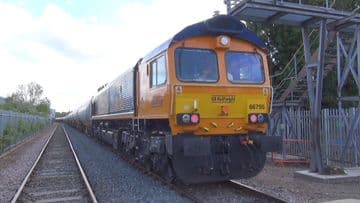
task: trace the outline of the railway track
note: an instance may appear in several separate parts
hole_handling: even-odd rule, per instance
[[[284,203],[288,202],[284,200],[263,192],[256,189],[240,183],[235,181],[226,181],[228,182],[210,183],[191,185],[187,185],[179,186],[182,190],[186,191],[201,200],[200,202],[253,202],[276,203]]]
[[[287,201],[281,199],[266,193],[260,191],[236,181],[232,181],[216,183],[201,184],[189,185],[185,185],[181,183],[177,182],[171,182],[165,178],[150,170],[146,168],[138,162],[133,160],[124,152],[115,150],[109,145],[99,140],[96,141],[100,144],[102,144],[107,146],[109,150],[121,157],[125,161],[140,171],[145,175],[150,177],[160,182],[176,192],[190,201],[199,203],[201,202],[218,201],[215,199],[211,199],[212,195],[210,193],[210,200],[203,197],[205,196],[198,193],[204,193],[198,191],[203,190],[199,187],[206,188],[212,188],[208,190],[218,190],[218,193],[222,193],[221,190],[225,193],[232,194],[237,194],[244,197],[243,199],[230,199],[230,201],[234,202],[263,202],[282,203],[286,203]],[[222,199],[217,199],[221,202],[225,202],[223,200],[229,198],[225,197]]]
[[[270,194],[268,194],[249,186],[239,182],[235,180],[232,180],[226,183],[226,184],[230,185],[228,186],[240,190],[244,191],[247,193],[252,194],[255,196],[267,201],[271,202],[282,203],[286,203],[287,201],[274,196]]]
[[[176,192],[182,196],[193,202],[199,203],[203,201],[191,193],[186,190],[182,189],[179,185],[174,184],[168,180],[154,172],[146,168],[138,162],[133,160],[124,152],[118,151],[107,145],[107,146],[111,151],[119,156],[125,161],[141,172],[145,175],[150,177],[160,182]],[[97,140],[99,144],[107,144],[100,142],[102,141]]]
[[[40,153],[34,164],[26,176],[11,202],[13,203],[18,202],[93,202],[98,203],[79,161],[74,151],[71,143],[65,130],[62,126],[57,125],[52,132],[49,138]]]

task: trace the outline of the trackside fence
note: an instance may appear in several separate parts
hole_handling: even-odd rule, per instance
[[[44,117],[8,111],[0,110],[0,154],[10,149],[23,141],[31,136],[36,132],[48,125],[49,125],[50,121],[48,117]]]
[[[328,165],[334,166],[351,167],[360,167],[360,123],[353,121],[358,121],[357,108],[350,108],[339,111],[338,109],[323,109],[321,113],[321,145],[324,162]],[[312,134],[311,129],[310,111],[303,110],[292,108],[287,108],[283,107],[274,111],[271,116],[269,135],[274,136],[282,136],[283,140],[283,150],[273,155],[273,159],[280,163],[293,162],[300,163],[309,161],[311,152],[311,138]]]

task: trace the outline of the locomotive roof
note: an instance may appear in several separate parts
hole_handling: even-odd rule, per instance
[[[265,43],[252,31],[246,28],[246,26],[236,18],[231,16],[225,15],[220,15],[186,27],[171,38],[152,51],[146,56],[144,58],[145,61],[155,56],[161,52],[167,49],[174,43],[178,41],[193,37],[208,35],[216,36],[221,35],[227,35],[237,39],[245,40],[257,46],[262,49],[265,49]]]

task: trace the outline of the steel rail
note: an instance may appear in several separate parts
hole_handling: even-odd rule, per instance
[[[191,193],[187,191],[181,187],[169,181],[165,178],[154,172],[148,169],[135,160],[130,159],[134,157],[126,155],[126,152],[116,150],[109,145],[103,143],[101,140],[95,139],[96,142],[104,146],[112,152],[120,157],[121,159],[129,164],[141,172],[148,177],[160,182],[168,187],[180,195],[196,203],[200,203],[204,202]]]
[[[49,142],[53,136],[55,132],[58,127],[58,125],[56,125],[50,135],[42,149],[38,156],[36,160],[27,174],[24,179],[16,193],[11,201],[11,203],[15,203],[18,199],[28,180],[33,171],[43,154],[48,145]]]
[[[142,165],[137,161],[130,158],[134,158],[125,153],[125,152],[116,150],[109,145],[105,144],[100,140],[94,138],[94,140],[115,154],[119,156],[122,160],[126,162],[141,172],[145,175],[157,181],[159,181],[180,195],[196,203],[205,201],[198,198],[198,197],[187,190],[185,185],[178,184],[170,181],[156,173],[150,170]],[[286,203],[287,201],[269,194],[263,192],[252,187],[245,185],[234,180],[224,183],[229,185],[229,187],[240,190],[259,198],[273,202]]]
[[[254,194],[254,195],[263,199],[270,200],[268,201],[281,203],[285,203],[289,202],[278,197],[276,197],[272,195],[261,191],[253,187],[246,185],[235,180],[231,180],[227,183],[232,187],[237,188],[240,190],[245,190],[246,192]]]
[[[198,197],[190,192],[185,188],[187,186],[174,182],[170,182],[165,178],[154,172],[146,168],[137,161],[131,159],[126,153],[127,152],[118,151],[114,149],[109,145],[105,144],[105,148],[106,147],[116,154],[122,159],[137,169],[145,175],[158,181],[159,181],[177,193],[186,198],[187,198],[193,202],[201,203],[205,201],[198,198]],[[283,203],[287,203],[288,201],[282,199],[269,194],[263,192],[254,188],[238,182],[233,180],[229,181],[224,184],[229,184],[229,187],[237,189],[243,191],[252,195],[253,196],[258,197],[262,199],[269,200],[270,202]],[[98,143],[104,145],[101,140],[95,139]]]
[[[129,159],[130,158],[121,152],[117,151],[116,151],[112,149],[112,151],[116,152],[120,157],[122,159],[127,162],[134,167],[139,170],[145,175],[154,179],[161,182],[161,183],[165,185],[180,195],[192,201],[192,202],[199,203],[204,202],[198,198],[184,189],[169,181],[165,178],[152,171],[148,169],[147,169],[139,163],[133,160]]]
[[[80,171],[82,177],[85,183],[87,189],[90,195],[91,199],[92,202],[94,203],[98,203],[98,202],[94,193],[89,182],[85,173],[77,156],[74,149],[70,139],[69,138],[68,134],[63,125],[62,128],[66,136],[67,140],[69,144],[73,155],[76,161],[78,167]]]

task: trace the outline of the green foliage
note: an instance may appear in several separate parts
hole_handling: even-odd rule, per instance
[[[26,121],[21,120],[15,124],[12,123],[8,123],[5,128],[3,132],[3,135],[0,135],[0,152],[1,152],[8,146],[13,143],[17,140],[21,139],[21,138],[38,131],[45,127],[47,123],[44,121],[34,121],[36,122]]]
[[[45,127],[46,123],[44,122],[38,122],[34,123],[31,127],[32,131],[35,132]]]
[[[16,91],[9,96],[5,100],[5,104],[0,104],[0,109],[11,111],[36,115],[47,116],[50,114],[50,99],[42,97],[43,91],[42,87],[38,83],[32,82],[26,85],[19,85]]]
[[[55,116],[56,118],[63,117],[69,114],[71,112],[69,111],[67,112],[56,112]]]
[[[18,134],[26,134],[30,132],[31,130],[31,123],[22,121],[19,121],[18,124],[17,130]]]
[[[10,123],[5,127],[3,134],[5,135],[3,136],[13,136],[17,135],[17,127],[14,125]]]
[[[337,88],[337,77],[336,72],[332,71],[334,72],[329,72],[325,79],[324,78],[323,95],[323,100],[322,104],[327,108],[337,108],[338,104],[337,97],[337,91],[335,91]]]
[[[39,104],[37,105],[36,106],[36,110],[37,112],[41,112],[42,114],[49,115],[50,113],[50,100],[49,102],[48,98],[44,98],[46,99],[41,100]]]
[[[4,148],[5,148],[11,144],[16,137],[17,133],[17,127],[12,124],[7,124],[6,128],[4,130],[3,135],[0,135],[0,152],[2,152]]]
[[[0,136],[0,152],[2,152],[5,147],[11,144],[12,140],[12,137],[8,135],[2,135],[4,136]]]

